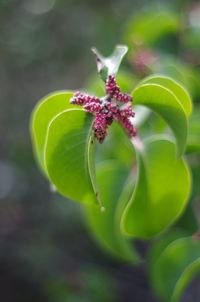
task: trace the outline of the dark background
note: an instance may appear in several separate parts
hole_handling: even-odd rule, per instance
[[[0,301],[9,302],[37,301],[74,302],[82,301],[93,302],[120,301],[127,302],[132,301],[153,302],[157,301],[152,292],[149,285],[146,271],[144,267],[132,267],[114,260],[100,250],[90,237],[82,219],[79,205],[71,202],[56,194],[51,193],[47,181],[43,178],[34,161],[29,131],[29,120],[32,109],[38,100],[49,92],[61,89],[73,89],[82,87],[90,74],[95,72],[96,68],[93,56],[90,50],[91,46],[95,46],[106,55],[110,54],[116,44],[121,42],[124,27],[130,15],[142,9],[148,9],[149,1],[113,0],[92,1],[48,0],[0,0]],[[158,6],[163,2],[179,6],[181,1],[157,1]],[[145,254],[147,247],[140,243],[141,252]],[[194,289],[198,284],[193,284]]]

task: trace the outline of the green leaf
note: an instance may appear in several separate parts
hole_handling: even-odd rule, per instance
[[[149,83],[159,84],[163,86],[168,89],[176,96],[183,107],[184,110],[187,117],[191,114],[192,110],[192,102],[190,96],[184,87],[176,81],[169,77],[161,75],[155,75],[148,77],[141,82],[142,84]]]
[[[35,155],[40,167],[44,170],[44,148],[47,132],[48,126],[53,117],[54,117],[59,113],[66,109],[75,107],[69,103],[70,98],[72,97],[73,93],[69,91],[60,91],[50,94],[43,98],[38,103],[33,111],[31,118],[31,128],[32,142],[34,150]]]
[[[123,58],[127,52],[128,51],[128,47],[124,45],[117,45],[115,48],[115,49],[111,56],[107,57],[103,57],[98,51],[96,48],[92,48],[92,50],[96,57],[97,67],[97,69],[103,81],[107,81],[106,80],[109,75],[114,75],[116,74],[118,70],[120,65]]]
[[[192,196],[192,202],[194,206],[194,207],[199,204],[200,196],[200,188],[199,184],[200,176],[200,168],[199,164],[200,160],[199,155],[192,157],[190,161],[190,165],[192,176],[192,181],[193,185]],[[196,217],[200,224],[200,218],[198,214],[198,211],[195,211]]]
[[[156,8],[153,8],[153,10],[151,9],[146,12],[142,12],[141,14],[134,15],[134,18],[131,18],[126,28],[125,33],[125,41],[129,46],[136,45],[136,46],[141,45],[149,46],[153,44],[160,38],[170,33],[176,33],[179,28],[179,23],[178,16],[172,12],[164,10],[160,11]]]
[[[136,148],[138,160],[138,168],[139,170],[134,192],[123,214],[121,223],[122,231],[128,235],[145,239],[150,238],[158,234],[164,230],[178,218],[184,210],[187,203],[190,191],[190,174],[186,162],[181,158],[177,158],[175,153],[176,149],[174,143],[166,139],[162,138],[158,139],[152,138],[151,140],[147,141],[143,149]]]
[[[135,159],[135,154],[134,149],[129,137],[128,137],[119,123],[115,122],[114,122],[108,131],[109,131],[108,135],[106,139],[103,144],[98,144],[98,145],[95,151],[95,158],[98,163],[102,162],[106,160],[115,160],[121,163],[125,168],[126,166],[129,170]]]
[[[164,301],[169,302],[177,302],[179,301],[184,290],[191,280],[196,274],[200,272],[200,241],[191,237],[188,237],[180,239],[174,241],[168,245],[157,259],[154,259],[155,263],[152,264],[151,278],[153,286],[159,295]]]
[[[188,237],[189,236],[193,234],[198,228],[198,223],[194,207],[192,203],[192,198],[190,198],[190,202],[188,203],[187,207],[184,212],[183,214],[177,222],[175,226],[176,227],[183,230],[183,231],[187,232]],[[194,188],[194,180],[192,176],[192,182]]]
[[[154,73],[161,73],[171,77],[181,83],[186,87],[193,99],[198,101],[199,97],[200,97],[199,76],[198,72],[191,67],[191,65],[190,65],[185,62],[179,60],[175,57],[171,56],[166,56],[162,54],[162,56],[160,60],[160,64],[155,64],[153,69]]]
[[[54,185],[55,185],[59,192],[71,199],[74,200],[87,203],[95,203],[97,200],[98,192],[96,186],[93,157],[92,153],[94,144],[91,132],[92,116],[77,108],[64,111],[58,115],[50,122],[47,135],[45,150],[45,164],[49,178]]]
[[[183,154],[185,148],[187,137],[187,132],[188,124],[186,115],[183,108],[178,99],[170,90],[160,85],[156,84],[141,84],[134,89],[132,93],[133,99],[135,105],[142,105],[146,106],[152,110],[160,115],[167,123],[172,130],[175,136],[177,142],[177,146],[178,154],[179,155]]]
[[[158,236],[152,246],[148,255],[148,267],[150,275],[154,269],[155,262],[156,262],[162,253],[167,247],[170,244],[174,241],[184,237],[189,236],[189,235],[186,231],[175,227],[171,228],[164,233],[164,236]]]
[[[196,152],[200,153],[200,107],[198,106],[196,106],[194,111],[191,116],[189,122],[189,130],[187,142],[187,147],[186,149],[187,153],[191,153]]]
[[[99,164],[97,170],[97,177],[100,190],[100,194],[103,201],[105,207],[105,211],[101,212],[97,207],[93,206],[87,206],[84,212],[87,224],[93,236],[99,244],[104,249],[112,255],[117,258],[124,261],[128,261],[136,263],[139,259],[139,257],[131,244],[120,232],[119,224],[120,220],[119,208],[120,206],[120,213],[122,212],[130,196],[130,191],[132,191],[132,184],[121,194],[124,185],[127,177],[127,169],[125,169],[123,165],[119,164],[119,162],[112,160],[114,161],[105,161]],[[122,206],[122,202],[126,202]]]

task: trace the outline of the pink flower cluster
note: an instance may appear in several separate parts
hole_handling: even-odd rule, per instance
[[[72,104],[81,105],[85,111],[95,115],[95,119],[93,123],[93,128],[95,136],[100,143],[103,142],[107,134],[107,130],[109,125],[111,125],[114,120],[120,123],[125,130],[129,137],[134,137],[136,134],[136,130],[131,121],[130,122],[130,118],[135,116],[130,103],[132,101],[132,97],[129,95],[121,92],[119,87],[117,84],[114,76],[110,75],[106,82],[106,96],[102,98],[98,98],[94,96],[87,95],[80,92],[76,92],[69,102]],[[118,102],[125,104],[127,104],[120,107]]]
[[[118,85],[117,85],[115,77],[112,75],[110,75],[107,80],[106,83],[106,93],[111,95],[117,100],[123,103],[131,102],[132,101],[132,97],[130,95],[123,93],[122,94]]]

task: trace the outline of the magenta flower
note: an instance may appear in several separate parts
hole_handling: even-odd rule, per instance
[[[95,117],[93,124],[94,135],[101,144],[107,135],[107,130],[114,120],[120,123],[130,138],[136,136],[136,130],[131,121],[130,118],[136,116],[131,106],[132,97],[129,94],[121,93],[120,88],[117,84],[114,76],[110,75],[106,81],[106,96],[102,98],[98,98],[94,96],[87,95],[80,92],[76,92],[69,102],[72,104],[81,105],[85,111],[90,113],[94,115]],[[120,107],[119,102],[126,104]]]

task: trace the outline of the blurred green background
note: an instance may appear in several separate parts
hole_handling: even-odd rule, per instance
[[[34,161],[29,132],[29,120],[32,109],[38,100],[45,95],[56,90],[82,88],[92,73],[96,72],[95,60],[90,50],[95,45],[103,54],[109,55],[116,44],[126,41],[125,29],[130,18],[135,19],[138,13],[147,12],[152,4],[162,11],[169,7],[180,19],[189,8],[195,5],[195,1],[184,1],[104,0],[99,1],[47,0],[0,0],[0,281],[0,301],[9,302],[37,301],[68,302],[108,302],[112,301],[127,302],[158,302],[149,284],[145,266],[134,267],[114,260],[98,248],[91,238],[83,221],[79,204],[73,203],[50,191],[49,184],[44,179]],[[180,41],[175,34],[168,42],[168,52],[183,59],[185,54],[183,48],[180,54]],[[187,290],[183,301],[196,301],[197,291],[200,282],[197,278]],[[187,62],[198,66],[200,43],[193,46],[191,41],[192,54]],[[148,243],[138,242],[138,248],[141,254],[145,256],[149,246]],[[139,79],[147,70],[137,69],[138,60],[134,58],[135,70]],[[159,45],[161,55],[166,44]],[[194,90],[194,97],[198,100],[198,91]],[[192,82],[187,85],[192,88],[196,85]]]

